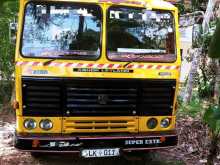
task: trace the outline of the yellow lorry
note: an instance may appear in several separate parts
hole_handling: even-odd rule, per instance
[[[16,65],[15,79],[16,91],[16,98],[14,104],[16,112],[16,129],[15,148],[33,153],[46,152],[66,152],[77,153],[86,158],[118,156],[124,152],[139,151],[172,147],[177,145],[178,139],[176,131],[176,106],[181,59],[179,46],[178,9],[170,3],[160,0],[27,0],[20,0],[20,7],[15,59]]]

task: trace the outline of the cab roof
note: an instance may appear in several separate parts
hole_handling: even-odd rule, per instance
[[[174,10],[177,8],[174,5],[169,2],[161,0],[88,0],[90,1],[86,0],[54,0],[57,1],[73,2],[77,2],[92,3],[107,3],[111,4],[126,5],[130,6],[131,5],[145,7],[152,8],[165,9],[170,10]]]
[[[131,5],[146,6],[144,7],[148,6],[154,8],[154,7],[157,8],[163,8],[174,9],[175,7],[175,6],[168,2],[161,0],[97,0],[95,1],[100,3],[103,2],[115,4]]]

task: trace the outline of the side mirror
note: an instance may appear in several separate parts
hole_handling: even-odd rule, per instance
[[[17,28],[17,22],[15,21],[11,22],[9,24],[9,35],[10,43],[15,45],[16,43]]]

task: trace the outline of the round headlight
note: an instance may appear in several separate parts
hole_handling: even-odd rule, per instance
[[[35,129],[37,126],[37,124],[35,120],[31,119],[26,119],[24,122],[24,127],[29,130]]]
[[[168,118],[164,118],[166,119],[161,120],[160,126],[163,128],[168,128],[170,125],[170,119]]]
[[[52,129],[53,125],[54,124],[50,121],[52,120],[46,119],[45,120],[41,120],[40,124],[40,128],[44,130],[48,130]]]
[[[150,129],[152,129],[156,128],[156,127],[158,123],[157,119],[153,118],[149,119],[147,122],[147,127]]]

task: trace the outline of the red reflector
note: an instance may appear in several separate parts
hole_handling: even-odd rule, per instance
[[[160,140],[161,142],[165,142],[166,141],[166,137],[161,137]]]
[[[38,147],[40,143],[39,140],[33,140],[32,142],[32,146],[33,148],[37,148]]]

